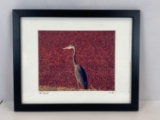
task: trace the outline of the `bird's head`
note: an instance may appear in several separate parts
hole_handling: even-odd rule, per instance
[[[76,46],[70,45],[64,48],[62,49],[75,49],[75,47]]]

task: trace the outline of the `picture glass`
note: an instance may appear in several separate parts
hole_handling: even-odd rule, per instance
[[[132,18],[69,18],[53,17],[49,18],[45,17],[21,17],[21,59],[22,67],[21,65],[22,79],[22,104],[32,104],[36,103],[40,104],[69,103],[113,103],[131,103],[131,59],[132,23]]]

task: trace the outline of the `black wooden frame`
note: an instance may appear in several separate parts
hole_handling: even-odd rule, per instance
[[[136,111],[138,110],[139,86],[139,48],[140,26],[140,11],[138,10],[13,10],[13,43],[14,65],[14,110],[17,111]],[[133,31],[132,36],[132,58],[131,89],[131,103],[129,104],[22,104],[21,78],[21,38],[21,34],[20,23],[21,17],[100,17],[98,18],[109,17],[131,18],[133,19],[132,28]]]

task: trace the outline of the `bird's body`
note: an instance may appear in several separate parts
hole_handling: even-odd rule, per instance
[[[73,49],[74,51],[73,55],[73,59],[74,71],[77,82],[78,87],[79,89],[79,84],[85,89],[89,88],[88,87],[87,77],[85,71],[80,65],[76,63],[75,55],[76,53],[75,46],[71,45],[70,45],[67,47],[63,49]]]
[[[77,64],[74,66],[75,76],[79,84],[80,83],[83,87],[85,89],[89,88],[88,87],[87,81],[87,77],[85,72],[84,69],[79,65]]]

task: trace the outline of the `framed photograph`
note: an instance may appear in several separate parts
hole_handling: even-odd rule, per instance
[[[17,111],[138,111],[139,74],[139,47],[140,25],[140,10],[13,10],[13,39],[14,61],[14,110]]]

